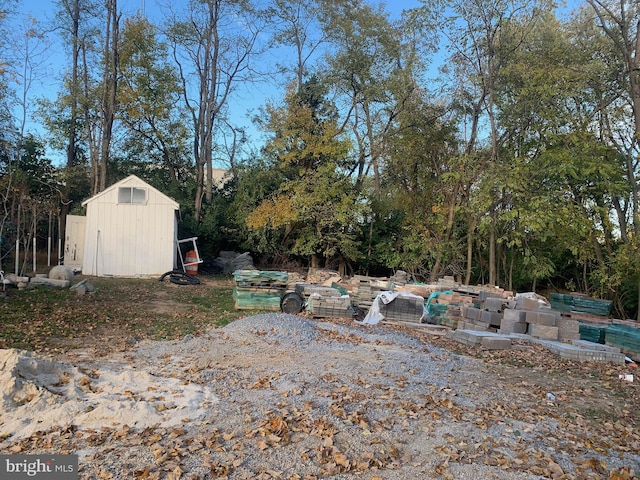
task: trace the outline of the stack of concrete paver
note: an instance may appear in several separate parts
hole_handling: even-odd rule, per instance
[[[501,335],[495,332],[466,330],[459,329],[454,331],[451,331],[449,336],[459,342],[472,346],[480,346],[488,350],[499,350],[510,349],[512,346],[512,340],[507,336]]]
[[[296,285],[301,284],[305,284],[305,276],[297,272],[291,272],[287,272],[288,277],[287,282],[287,287],[286,287],[288,291],[295,291]]]
[[[327,318],[331,317],[336,318],[351,318],[354,312],[351,306],[351,300],[348,295],[328,296],[323,296],[317,293],[312,293],[308,299],[308,308],[313,317],[318,318]]]
[[[380,312],[386,321],[395,322],[406,322],[421,323],[424,316],[425,302],[423,297],[417,296],[410,294],[400,294],[389,303],[380,302],[379,305]]]
[[[302,296],[307,302],[307,310],[315,317],[330,317],[343,318],[352,316],[351,303],[350,299],[348,295],[344,295],[336,288],[305,283],[295,285],[295,292]]]
[[[458,328],[459,323],[463,318],[462,311],[473,307],[476,297],[465,293],[461,293],[453,290],[448,290],[444,292],[437,292],[430,297],[428,311],[432,321],[438,324],[448,326],[452,328]]]
[[[288,276],[287,272],[271,271],[247,270],[237,270],[233,272],[235,284],[233,291],[233,297],[235,301],[234,309],[241,310],[255,309],[266,310],[279,311],[281,307],[280,304],[282,297],[286,291]]]
[[[634,360],[640,362],[640,324],[636,321],[613,320],[611,325],[606,328],[605,333],[605,338],[604,343],[608,346],[618,348],[624,353]]]
[[[332,297],[341,296],[342,294],[338,289],[331,287],[324,286],[320,285],[307,284],[303,283],[295,284],[294,291],[306,298],[314,294],[321,296],[328,297]]]
[[[313,268],[309,268],[306,278],[307,283],[319,285],[323,285],[328,286],[335,282],[339,282],[342,278],[340,274],[337,271],[324,269]]]
[[[615,347],[593,343],[582,340],[574,340],[568,343],[552,341],[539,341],[538,343],[547,348],[553,353],[558,355],[562,358],[578,361],[603,362],[608,363],[625,364],[625,356],[620,349]]]
[[[391,287],[389,280],[387,278],[373,277],[359,275],[355,275],[345,287],[346,287],[353,302],[355,304],[366,313],[370,308],[378,294],[383,291],[388,291]]]
[[[394,283],[393,291],[413,294],[416,295],[421,296],[426,299],[438,288],[434,285],[420,284],[409,284],[399,285]]]
[[[594,317],[599,318],[608,318],[611,312],[612,301],[608,300],[597,299],[591,298],[584,294],[573,293],[569,294],[550,293],[550,304],[553,309],[568,313],[574,317],[583,317],[590,318]]]
[[[405,285],[410,284],[412,280],[411,275],[404,271],[398,269],[389,279],[390,283],[397,287]]]

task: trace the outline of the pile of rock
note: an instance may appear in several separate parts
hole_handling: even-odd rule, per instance
[[[73,285],[72,284],[75,274],[72,268],[61,265],[58,265],[51,268],[48,274],[37,274],[33,277],[25,276],[20,276],[13,274],[8,274],[3,276],[3,287],[8,285],[23,289],[40,286],[62,288],[70,288],[79,295],[95,292],[95,287],[85,279]]]

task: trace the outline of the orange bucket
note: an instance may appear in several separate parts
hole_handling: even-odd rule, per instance
[[[184,268],[185,268],[185,273],[193,275],[197,275],[198,271],[198,257],[195,251],[191,250],[186,253]]]

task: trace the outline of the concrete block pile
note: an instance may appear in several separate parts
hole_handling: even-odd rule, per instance
[[[579,324],[577,320],[564,316],[562,312],[553,310],[547,306],[542,305],[539,301],[534,298],[511,299],[491,296],[485,298],[480,307],[468,307],[461,310],[462,318],[458,323],[458,329],[493,332],[506,335],[515,334],[527,334],[537,339],[563,341],[576,340],[580,339]]]
[[[325,318],[329,317],[342,318],[348,318],[353,316],[353,311],[351,307],[351,300],[348,295],[340,296],[324,296],[318,293],[312,293],[308,299],[308,309],[314,318]]]
[[[510,349],[513,342],[536,343],[546,348],[552,353],[568,360],[625,364],[625,354],[618,346],[607,345],[581,340],[580,325],[573,311],[555,310],[544,302],[532,297],[511,298],[500,298],[490,296],[484,298],[479,306],[462,308],[462,318],[458,323],[458,329],[450,333],[450,337],[462,343],[490,350]]]
[[[58,265],[51,268],[48,274],[37,274],[33,277],[10,274],[0,276],[3,291],[8,286],[15,286],[20,290],[38,287],[52,287],[65,289],[68,288],[78,295],[82,295],[95,292],[95,287],[90,283],[86,279],[72,285],[74,279],[75,273],[72,268],[61,265]]]
[[[355,275],[346,283],[340,284],[348,290],[352,300],[357,306],[366,312],[371,306],[379,293],[390,290],[392,287],[388,278],[382,277],[372,277],[359,275]]]
[[[619,348],[581,340],[573,340],[567,343],[554,340],[539,339],[530,335],[516,334],[509,335],[486,331],[456,330],[448,332],[448,336],[458,342],[488,350],[503,350],[512,348],[514,342],[539,344],[551,352],[565,359],[582,362],[595,362],[612,363],[621,365],[625,364],[625,354],[621,352]]]

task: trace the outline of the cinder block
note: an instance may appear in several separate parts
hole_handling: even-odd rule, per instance
[[[538,310],[543,312],[544,313],[551,313],[557,316],[557,317],[561,316],[562,312],[558,310],[553,309],[550,305],[540,305],[538,309]]]
[[[502,294],[501,293],[487,290],[481,290],[478,294],[478,300],[480,300],[480,302],[484,302],[489,298],[502,298]]]
[[[462,320],[458,320],[457,328],[455,329],[464,330],[468,328],[466,328],[467,322],[463,320]]]
[[[478,345],[482,342],[482,337],[475,334],[469,330],[456,330],[453,337],[456,340],[462,343],[469,345]]]
[[[465,322],[465,329],[467,330],[479,332],[488,332],[489,330],[489,326],[477,323],[473,322]]]
[[[504,308],[507,309],[515,309],[517,304],[515,299],[511,298],[510,299],[504,300]]]
[[[481,315],[482,311],[478,308],[474,307],[467,307],[465,317],[471,320],[476,320],[474,321],[480,320]]]
[[[624,354],[615,354],[603,352],[587,350],[581,350],[577,355],[577,360],[581,361],[598,362],[614,363],[622,365],[626,364],[625,363]],[[560,356],[566,358],[562,353],[566,353],[561,351]]]
[[[621,353],[620,348],[613,346],[596,343],[584,340],[575,340],[570,343],[579,348],[590,350],[596,350],[605,351],[611,353],[617,353],[615,354]]]
[[[509,320],[519,322],[526,322],[526,311],[522,310],[508,309],[503,310],[503,320]]]
[[[482,310],[481,315],[480,322],[483,324],[498,327],[500,326],[502,318],[502,314],[497,312],[483,311]]]
[[[527,331],[527,323],[523,321],[515,321],[504,317],[501,322],[499,333],[504,334],[509,334],[514,333],[525,334]]]
[[[560,329],[558,335],[559,336],[559,340],[563,340],[567,341],[572,340],[579,340],[580,338],[580,333],[578,332],[564,332]]]
[[[529,324],[529,333],[532,337],[549,340],[558,340],[558,327],[538,324]]]
[[[570,332],[579,332],[579,323],[577,320],[564,317],[562,316],[556,319],[556,325],[561,331]]]
[[[535,299],[526,297],[517,299],[516,304],[516,308],[520,310],[535,311],[539,310],[539,302]]]
[[[484,305],[484,306],[487,311],[494,312],[502,312],[503,308],[503,298],[490,297],[485,300]]]
[[[556,316],[553,314],[545,313],[538,311],[527,311],[525,319],[527,323],[545,326],[556,326]]]
[[[497,336],[495,337],[483,337],[481,343],[481,347],[485,349],[494,350],[499,350],[510,349],[512,345],[511,339],[504,337]]]

